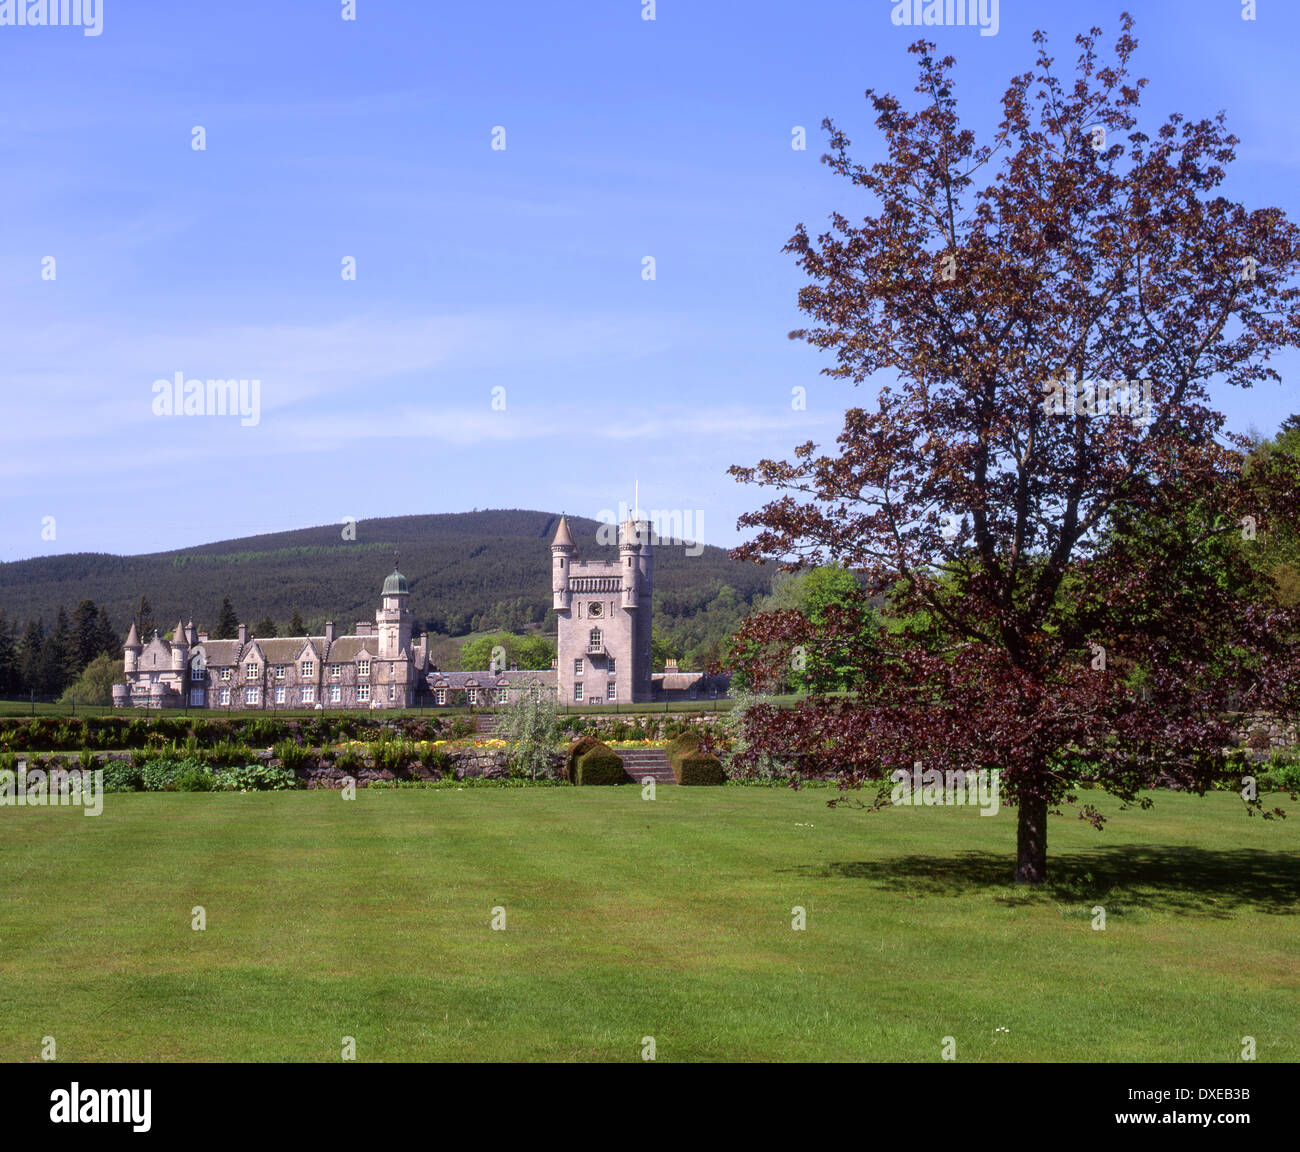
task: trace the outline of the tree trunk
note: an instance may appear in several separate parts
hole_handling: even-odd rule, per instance
[[[1043,797],[1030,796],[1020,798],[1018,809],[1017,861],[1015,884],[1041,884],[1045,882],[1047,873],[1046,848],[1046,831],[1047,803]]]

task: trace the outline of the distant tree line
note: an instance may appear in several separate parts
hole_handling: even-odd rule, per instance
[[[357,543],[340,539],[338,526],[326,526],[145,556],[71,555],[41,557],[5,564],[0,606],[12,620],[44,618],[48,628],[57,608],[60,588],[76,587],[76,596],[90,597],[126,629],[144,591],[158,607],[164,629],[189,618],[215,638],[227,630],[216,622],[223,596],[229,596],[254,634],[303,635],[320,633],[326,620],[334,620],[341,634],[351,632],[354,621],[372,619],[393,548],[400,548],[400,567],[410,583],[415,630],[462,638],[493,631],[555,633],[549,545],[559,518],[542,512],[498,511],[394,518],[359,522]],[[705,547],[701,555],[687,556],[681,546],[663,546],[655,555],[655,618],[680,660],[703,659],[748,610],[755,596],[769,592],[771,573],[760,566],[736,563],[722,548]],[[584,559],[617,559],[616,550],[596,544],[597,522],[571,516],[568,521]],[[309,613],[296,627],[290,617],[299,610]]]
[[[9,619],[0,610],[0,697],[19,697],[34,694],[39,697],[59,697],[97,657],[105,656],[120,663],[122,658],[122,640],[105,613],[91,599],[82,599],[70,615],[61,604],[50,627],[40,616],[22,623]]]

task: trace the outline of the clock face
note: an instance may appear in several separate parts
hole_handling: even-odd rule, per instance
[[[588,609],[589,616],[594,617],[598,617],[602,616],[603,606],[600,602],[594,602],[589,604]]]

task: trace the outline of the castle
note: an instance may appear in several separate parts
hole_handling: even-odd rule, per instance
[[[442,672],[429,661],[429,636],[413,637],[407,578],[395,569],[384,581],[374,623],[358,621],[352,634],[336,635],[334,622],[326,622],[323,635],[286,638],[254,638],[241,623],[236,639],[214,640],[179,620],[169,640],[156,633],[143,644],[133,623],[124,646],[125,683],[112,687],[116,707],[233,709],[373,709],[506,704],[520,693],[552,693],[565,704],[633,704],[664,700],[709,698],[725,694],[727,678],[679,672],[671,660],[665,673],[652,674],[651,625],[654,538],[651,522],[633,516],[620,526],[617,561],[581,561],[565,517],[561,516],[552,545],[552,591],[558,626],[556,665],[551,670],[510,670],[497,663],[482,672]]]

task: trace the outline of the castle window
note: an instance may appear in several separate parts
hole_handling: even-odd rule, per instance
[[[274,677],[277,679],[284,679],[285,675],[285,666],[282,664],[274,666]]]
[[[301,702],[305,704],[310,704],[315,702],[314,691],[314,685],[304,685],[301,689]]]
[[[334,678],[340,677],[340,665],[336,663],[329,665],[329,675]]]
[[[196,663],[191,666],[191,677],[192,681],[203,681],[206,676],[204,666],[200,663]]]
[[[370,699],[370,685],[358,685],[357,690],[357,698],[358,702],[368,702]]]
[[[370,676],[370,660],[359,660],[357,666],[358,676]]]
[[[192,706],[204,707],[205,703],[205,689],[192,689],[190,695],[190,702]]]
[[[388,699],[392,702],[395,698],[395,686],[391,682],[388,686]]]
[[[435,690],[435,702],[439,705],[445,705],[447,701],[447,694],[446,689],[440,688]]]
[[[229,706],[231,702],[231,693],[229,688],[222,688],[220,691],[220,704],[223,706]]]
[[[341,687],[337,685],[333,685],[330,689],[330,703],[339,703],[341,700]]]
[[[508,688],[499,688],[497,691],[497,703],[503,705],[508,703]]]
[[[612,702],[617,699],[616,687],[616,683],[612,680],[607,683],[607,700]]]
[[[609,656],[607,662],[607,674],[613,676],[616,671],[616,658],[612,656]]]
[[[313,678],[314,674],[314,662],[310,661],[304,661],[301,665],[301,677],[305,679]]]
[[[589,639],[589,651],[599,651],[602,647],[602,634],[600,628],[594,628],[590,630]]]
[[[230,681],[232,670],[229,668],[222,668],[220,672],[220,679],[223,681]]]
[[[467,688],[467,704],[474,705],[478,703],[478,688]]]
[[[582,676],[584,669],[584,661],[582,657],[574,659],[574,676]]]
[[[274,699],[276,704],[284,704],[286,701],[286,689],[282,686],[277,686],[275,689],[275,694]]]
[[[581,683],[575,683],[573,686],[573,700],[577,703],[581,703],[583,699],[583,691]]]
[[[260,667],[256,662],[251,662],[246,665],[246,679],[257,679],[259,675]]]
[[[260,690],[256,687],[246,687],[244,698],[245,705],[255,705],[259,703]]]

